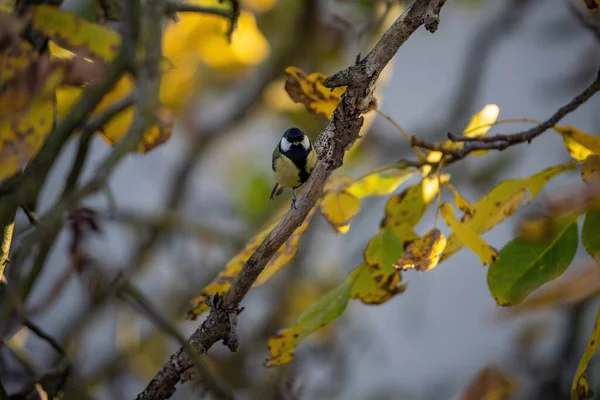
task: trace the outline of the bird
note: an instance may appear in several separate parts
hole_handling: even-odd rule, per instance
[[[282,137],[272,153],[272,165],[273,175],[276,182],[271,193],[270,200],[282,194],[285,188],[292,188],[293,198],[290,208],[296,210],[296,194],[295,190],[307,181],[313,169],[316,162],[316,154],[308,137],[300,128],[292,127],[285,131]]]

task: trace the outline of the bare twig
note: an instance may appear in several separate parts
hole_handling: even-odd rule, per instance
[[[368,110],[377,78],[399,48],[421,25],[425,25],[428,30],[435,31],[439,18],[439,12],[446,0],[416,0],[392,25],[368,55],[346,70],[337,73],[325,81],[325,85],[329,87],[344,85],[347,89],[332,118],[316,140],[315,146],[318,156],[318,161],[304,189],[297,199],[298,209],[289,211],[269,234],[248,260],[223,298],[216,296],[210,299],[211,310],[207,318],[190,338],[192,346],[206,352],[215,343],[222,340],[230,350],[235,351],[239,345],[235,331],[240,303],[267,263],[300,225],[316,203],[329,176],[342,165],[345,152],[356,140],[363,123],[362,115]],[[192,365],[191,361],[181,348],[161,369],[143,392],[138,395],[137,400],[164,399],[171,397],[180,378]]]
[[[233,19],[233,14],[231,10],[229,10],[217,7],[207,7],[193,4],[189,4],[172,2],[168,2],[167,5],[165,14],[169,16],[176,13],[181,13],[186,12],[207,14],[221,16],[229,19]]]
[[[448,138],[455,142],[465,142],[464,146],[457,150],[445,148],[441,145],[426,142],[412,136],[412,145],[430,150],[437,151],[452,156],[447,160],[446,164],[452,163],[465,157],[473,151],[482,150],[496,150],[501,151],[511,146],[526,142],[530,143],[534,139],[549,129],[555,126],[561,119],[584,103],[596,93],[600,90],[600,70],[599,68],[596,78],[590,85],[567,104],[558,109],[550,118],[538,125],[530,129],[513,134],[502,134],[490,136],[474,137],[459,136],[452,133],[448,133]]]
[[[64,358],[68,360],[68,356],[65,350],[56,339],[51,336],[38,326],[34,323],[28,319],[24,319],[23,325],[25,326],[36,335],[41,339],[45,341],[59,354]]]

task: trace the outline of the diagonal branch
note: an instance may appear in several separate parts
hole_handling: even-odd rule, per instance
[[[464,146],[458,150],[446,148],[443,145],[425,142],[413,136],[411,142],[412,146],[418,147],[434,151],[438,151],[444,154],[451,156],[445,163],[446,165],[459,160],[465,157],[472,152],[479,150],[496,150],[501,151],[509,147],[526,142],[529,143],[534,139],[555,126],[560,120],[583,104],[596,93],[600,91],[600,68],[595,79],[595,80],[579,94],[568,103],[560,108],[547,120],[532,128],[524,131],[513,134],[500,134],[491,136],[475,137],[460,136],[452,133],[448,133],[448,138],[454,142],[465,142]]]
[[[218,297],[210,299],[211,310],[206,320],[191,336],[190,343],[196,349],[206,352],[215,343],[222,340],[234,352],[238,346],[238,341],[234,331],[240,309],[239,305],[254,282],[275,253],[288,239],[300,225],[316,203],[329,176],[342,165],[345,151],[349,149],[356,140],[363,123],[363,115],[368,109],[378,76],[400,47],[421,25],[425,25],[431,32],[435,31],[439,18],[439,12],[446,0],[416,0],[394,23],[366,57],[347,69],[337,73],[324,82],[328,87],[347,86],[346,91],[332,118],[314,143],[319,159],[297,202],[298,209],[289,211],[269,234],[248,260],[222,299]],[[182,375],[192,366],[192,362],[183,350],[179,350],[161,369],[143,392],[138,395],[137,400],[162,399],[170,398],[176,390],[175,386],[180,380]]]

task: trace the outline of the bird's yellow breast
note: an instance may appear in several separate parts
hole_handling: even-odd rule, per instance
[[[291,188],[295,188],[300,186],[299,170],[292,161],[288,158],[282,155],[275,161],[275,165],[274,178],[277,183],[283,187]]]

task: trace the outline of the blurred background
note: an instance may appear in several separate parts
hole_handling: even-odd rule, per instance
[[[272,184],[271,153],[285,128],[299,125],[314,140],[327,121],[291,101],[284,90],[284,67],[291,65],[329,75],[351,64],[359,52],[364,55],[409,2],[366,0],[241,0],[242,14],[229,46],[225,34],[228,24],[220,17],[184,14],[167,27],[163,51],[173,65],[165,73],[160,99],[178,113],[172,138],[147,154],[129,156],[110,181],[110,190],[85,202],[100,214],[101,233],[87,236],[83,246],[105,275],[114,276],[136,261],[133,281],[187,337],[202,322],[184,320],[190,301],[277,211],[289,206],[290,192],[269,203]],[[308,399],[459,399],[483,368],[494,366],[518,386],[514,399],[569,399],[571,381],[593,325],[596,300],[520,318],[502,318],[486,284],[486,271],[474,253],[463,250],[428,273],[404,272],[407,291],[381,306],[367,306],[352,300],[342,318],[306,339],[298,348],[293,362],[283,367],[263,368],[267,338],[293,322],[309,304],[338,283],[361,262],[366,243],[379,229],[386,197],[366,199],[348,234],[336,234],[320,215],[316,215],[300,243],[298,255],[269,282],[249,292],[239,321],[240,349],[236,354],[217,344],[209,351],[210,366],[243,398],[287,398],[282,393]],[[433,35],[421,28],[404,44],[379,81],[376,94],[380,108],[410,133],[430,141],[444,141],[447,131],[460,132],[482,107],[493,102],[500,107],[500,118],[546,119],[593,80],[600,62],[600,20],[584,13],[576,0],[449,0],[442,11],[440,29]],[[30,300],[34,320],[68,348],[81,383],[98,399],[133,399],[179,346],[142,314],[118,299],[95,301],[93,277],[74,272],[68,250],[72,233],[63,231]],[[570,160],[559,135],[547,132],[531,146],[524,145],[457,163],[448,169],[461,193],[472,202],[503,179],[527,176],[549,166]],[[355,178],[383,165],[414,156],[404,137],[387,121],[371,111],[367,117],[360,144],[338,172]],[[538,200],[484,237],[498,249],[511,239],[522,214],[535,210],[544,199],[569,187],[563,175],[552,181]],[[56,165],[41,197],[40,214],[56,201],[78,145],[73,140]],[[600,100],[597,96],[562,121],[593,134],[600,132]],[[46,343],[22,330],[13,337],[44,368],[52,365],[57,357]],[[1,353],[0,370],[17,389],[21,385],[22,368],[9,353]],[[104,140],[95,137],[83,179],[93,176],[97,163],[111,150]],[[94,20],[97,10],[91,1],[69,0],[62,6]],[[181,384],[173,399],[202,398],[202,387]],[[529,126],[516,124],[493,127],[490,133],[512,133]],[[589,371],[591,383],[600,383],[600,370],[593,361]],[[30,222],[19,214],[16,232],[26,232]],[[425,216],[419,234],[432,227],[433,215]],[[156,226],[166,231],[156,240],[148,242]]]

